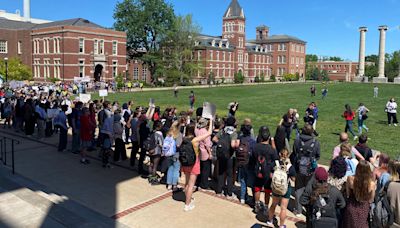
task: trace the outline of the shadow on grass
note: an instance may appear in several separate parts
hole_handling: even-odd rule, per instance
[[[376,124],[385,125],[389,124],[386,122],[388,121],[380,120],[376,122]]]

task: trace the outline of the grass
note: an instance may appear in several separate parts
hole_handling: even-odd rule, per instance
[[[327,164],[331,156],[333,148],[338,144],[338,134],[345,129],[345,121],[341,116],[344,110],[344,104],[350,104],[354,111],[360,102],[364,103],[370,110],[366,123],[370,130],[368,134],[370,147],[396,157],[400,154],[399,139],[400,127],[388,127],[386,114],[384,108],[389,97],[400,97],[400,85],[389,84],[385,85],[379,85],[379,98],[373,98],[373,84],[339,83],[328,85],[328,96],[326,100],[321,99],[322,84],[317,84],[317,97],[310,97],[309,89],[310,84],[287,84],[265,85],[211,88],[193,89],[196,95],[196,107],[207,101],[216,104],[218,109],[217,113],[221,116],[227,115],[227,104],[235,100],[241,104],[236,116],[240,122],[245,118],[251,118],[256,132],[261,125],[268,125],[273,134],[283,114],[290,108],[298,109],[301,121],[308,104],[314,100],[319,108],[319,119],[317,125],[317,130],[320,135],[318,139],[321,144],[321,163]],[[162,108],[169,106],[175,106],[180,110],[187,110],[189,106],[188,97],[191,89],[179,89],[179,99],[173,98],[173,91],[159,91],[109,94],[107,99],[111,101],[117,101],[121,104],[130,100],[134,100],[134,106],[148,104],[150,98],[154,98],[156,104]],[[354,120],[354,129],[357,134],[357,120]]]

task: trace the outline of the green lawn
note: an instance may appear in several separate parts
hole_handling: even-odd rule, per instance
[[[338,133],[344,130],[344,121],[341,116],[344,110],[344,106],[347,102],[355,110],[362,101],[370,110],[369,117],[366,123],[370,130],[368,134],[370,147],[395,156],[400,155],[399,138],[400,127],[388,127],[386,123],[386,114],[383,109],[390,95],[400,99],[400,85],[379,85],[379,98],[373,99],[373,84],[366,84],[347,83],[343,84],[328,84],[328,97],[325,101],[321,99],[321,93],[322,85],[317,85],[317,96],[311,99],[309,91],[310,84],[288,84],[227,87],[200,89],[194,89],[196,96],[196,105],[200,106],[205,101],[217,104],[219,116],[227,115],[227,106],[229,102],[238,101],[240,105],[237,117],[240,121],[247,117],[252,119],[256,132],[261,125],[267,125],[273,133],[281,117],[290,108],[295,108],[299,110],[301,121],[308,104],[312,101],[316,101],[319,108],[319,117],[317,129],[320,135],[318,139],[321,143],[322,164],[329,161],[333,147],[338,143]],[[190,90],[186,89],[179,89],[179,99],[174,99],[172,91],[162,91],[110,94],[107,99],[112,101],[126,102],[133,99],[135,105],[147,105],[150,98],[154,98],[156,103],[163,109],[167,106],[176,106],[180,111],[189,109],[188,98]],[[355,120],[355,130],[357,133],[357,125]]]

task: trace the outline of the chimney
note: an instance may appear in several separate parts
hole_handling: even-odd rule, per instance
[[[24,9],[24,15],[23,15],[25,19],[25,20],[30,21],[31,18],[30,13],[30,0],[24,0],[23,11]]]

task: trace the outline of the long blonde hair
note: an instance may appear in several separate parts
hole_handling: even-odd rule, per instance
[[[391,181],[399,181],[400,179],[399,173],[400,169],[400,161],[394,160],[390,160],[389,163],[388,167],[388,171],[391,177]]]
[[[179,135],[180,131],[179,126],[180,128],[180,123],[177,121],[175,121],[171,126],[167,134],[168,136],[172,136],[175,140]]]

